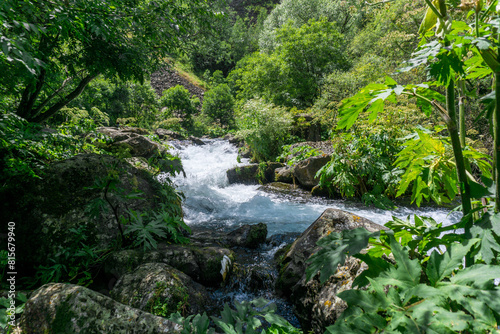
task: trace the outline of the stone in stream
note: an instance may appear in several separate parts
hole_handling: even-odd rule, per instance
[[[180,333],[182,327],[164,318],[122,304],[106,296],[81,286],[59,283],[49,283],[34,291],[26,304],[20,319],[20,328],[23,333],[32,334],[54,333],[61,334],[94,333],[132,334]]]
[[[331,276],[324,284],[320,284],[318,274],[307,283],[305,272],[308,258],[320,249],[316,244],[318,240],[332,232],[338,232],[363,227],[372,232],[378,231],[385,228],[366,219],[344,211],[333,209],[327,209],[307,230],[302,233],[286,251],[281,260],[279,276],[276,285],[277,291],[284,296],[288,296],[294,306],[295,312],[305,332],[323,333],[326,327],[334,323],[337,318],[347,307],[344,301],[337,297],[338,293],[352,288],[353,280],[367,267],[356,258],[348,257],[344,265],[340,265],[335,275]]]
[[[251,164],[243,166],[231,168],[226,173],[230,184],[238,183],[241,184],[263,184],[275,181],[275,169],[285,166],[281,163],[275,162],[265,162],[267,163],[255,164]]]
[[[147,159],[156,156],[161,156],[167,151],[163,146],[153,141],[148,138],[144,137],[145,132],[142,131],[138,128],[131,128],[125,127],[121,128],[109,127],[100,127],[97,131],[109,136],[113,141],[110,145],[110,149],[115,150],[128,150],[132,157],[143,157]]]
[[[266,242],[267,234],[267,225],[263,223],[259,223],[254,225],[244,225],[237,229],[227,234],[227,239],[230,245],[240,247],[252,248],[256,248],[262,243]]]
[[[310,189],[318,185],[319,180],[320,179],[316,177],[316,173],[331,160],[331,157],[327,155],[323,156],[316,156],[308,158],[299,162],[294,166],[293,171],[293,175],[304,188]]]
[[[228,249],[216,246],[208,247],[203,247],[159,244],[158,249],[145,252],[141,250],[121,250],[111,253],[104,264],[104,271],[108,274],[114,275],[115,280],[133,271],[143,263],[164,263],[177,269],[190,277],[197,282],[209,286],[218,286],[224,283],[224,278],[221,273],[223,260],[226,256],[230,261],[227,273],[232,272],[232,264],[234,261],[234,253]]]
[[[193,281],[190,277],[176,269],[164,263],[147,263],[141,265],[132,272],[124,275],[120,278],[115,286],[110,292],[110,296],[115,300],[121,303],[158,315],[166,316],[172,313],[178,312],[182,314],[195,314],[204,312],[209,299],[208,293],[202,285]]]

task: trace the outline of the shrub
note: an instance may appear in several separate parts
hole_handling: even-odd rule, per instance
[[[160,99],[160,106],[168,108],[168,110],[171,114],[175,116],[177,114],[183,117],[183,127],[192,127],[192,121],[191,117],[198,112],[197,108],[199,104],[199,99],[196,97],[192,98],[188,90],[184,87],[180,85],[176,85],[176,86],[162,92],[162,96]]]
[[[387,209],[393,206],[386,198],[395,198],[398,183],[403,170],[393,167],[397,154],[400,150],[400,142],[391,134],[384,131],[377,133],[370,133],[366,132],[341,134],[333,140],[334,154],[330,162],[317,172],[320,179],[319,185],[333,194],[340,194],[343,198],[355,197],[362,198],[366,204],[373,204],[378,207]]]
[[[239,130],[236,134],[244,139],[249,146],[253,154],[254,160],[259,160],[274,161],[281,151],[281,147],[286,143],[293,121],[291,116],[285,108],[266,103],[260,99],[254,99],[247,102],[241,109],[237,115],[236,120]]]
[[[226,84],[219,84],[212,89],[206,92],[204,98],[202,112],[212,119],[215,122],[219,122],[223,126],[228,126],[234,123],[234,99],[231,93],[229,86]]]

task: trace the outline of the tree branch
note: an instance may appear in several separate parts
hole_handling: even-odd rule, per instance
[[[89,75],[82,79],[80,83],[72,92],[67,95],[60,101],[51,107],[46,111],[28,120],[34,122],[43,122],[69,103],[81,94],[86,86],[96,77],[99,75],[94,73],[93,75]]]

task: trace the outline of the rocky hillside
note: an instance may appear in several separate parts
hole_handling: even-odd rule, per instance
[[[204,89],[195,85],[171,68],[164,68],[156,72],[151,75],[151,85],[155,90],[159,97],[163,91],[168,89],[177,85],[181,85],[185,87],[191,94],[197,96],[200,100],[201,104],[203,101]]]

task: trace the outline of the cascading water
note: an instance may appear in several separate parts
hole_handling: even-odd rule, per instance
[[[229,184],[226,175],[228,169],[247,164],[248,160],[237,161],[238,152],[235,146],[224,140],[205,140],[206,145],[197,146],[179,142],[174,145],[182,161],[186,177],[179,175],[173,181],[186,197],[183,205],[185,222],[193,228],[198,228],[228,232],[244,224],[265,223],[268,227],[268,236],[293,233],[300,234],[328,208],[334,208],[348,211],[371,220],[376,223],[383,224],[389,221],[394,216],[401,218],[414,214],[431,217],[446,225],[460,220],[460,213],[448,214],[448,210],[440,208],[411,208],[401,207],[393,211],[388,211],[367,207],[359,203],[318,198],[309,196],[296,198],[274,194],[263,190],[257,185]],[[281,238],[273,238],[276,240],[255,250],[245,250],[246,254],[237,255],[240,268],[240,277],[232,277],[232,281],[224,288],[212,291],[213,298],[220,308],[225,301],[231,304],[235,301],[251,300],[262,296],[276,303],[278,312],[294,325],[299,326],[290,306],[282,299],[275,296],[273,286],[277,272],[271,263],[275,252],[280,246]],[[258,275],[256,279],[251,275]]]
[[[201,146],[188,146],[178,145],[177,149],[182,161],[187,177],[179,176],[175,178],[175,183],[186,197],[184,205],[185,220],[188,225],[198,225],[225,230],[230,230],[245,224],[257,223],[262,222],[267,224],[269,235],[291,232],[302,232],[313,222],[317,219],[326,208],[334,208],[348,211],[382,225],[391,220],[392,216],[403,218],[415,214],[434,218],[438,222],[442,222],[446,225],[460,220],[460,213],[448,214],[449,210],[442,208],[412,208],[400,207],[396,210],[389,211],[366,207],[362,204],[338,200],[319,199],[314,197],[307,200],[295,200],[265,192],[257,185],[228,184],[226,170],[238,166],[245,165],[248,161],[237,162],[237,148],[226,141],[220,140],[210,140]]]

